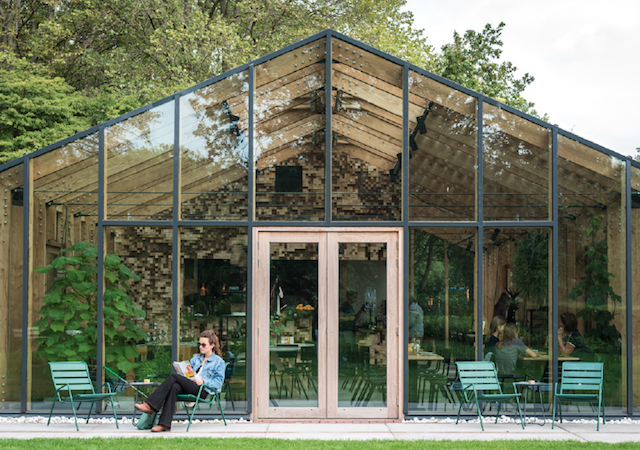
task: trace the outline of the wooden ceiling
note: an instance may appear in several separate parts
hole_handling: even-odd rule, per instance
[[[409,132],[415,135],[416,149],[411,153],[409,189],[412,220],[474,220],[477,150],[476,99],[417,73],[409,73]],[[387,172],[396,165],[403,146],[403,67],[337,39],[332,39],[331,93],[333,152],[346,154]],[[325,43],[323,38],[255,67],[254,123],[254,166],[261,171],[325,146],[326,66]],[[247,151],[249,119],[248,73],[240,73],[181,98],[182,147],[181,170],[182,203],[196,198],[204,192],[213,192],[233,183],[247,184]],[[173,101],[109,127],[105,133],[108,218],[170,218],[172,211],[173,171]],[[550,131],[489,104],[483,104],[484,208],[490,218],[513,220],[516,214],[526,219],[528,209],[548,220],[546,207],[550,202]],[[94,135],[34,158],[33,168],[35,201],[65,206],[73,216],[97,217],[98,156],[98,136]],[[623,186],[623,164],[612,157],[560,136],[558,143],[558,175],[562,206],[610,207],[612,202],[619,205]],[[415,131],[418,119],[431,104],[425,121],[426,133]]]

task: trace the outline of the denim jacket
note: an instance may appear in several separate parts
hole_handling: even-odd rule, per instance
[[[225,374],[226,364],[224,360],[215,354],[212,354],[206,361],[202,370],[201,376],[205,385],[215,388],[216,392],[220,392],[225,378]],[[204,358],[203,354],[199,353],[194,355],[190,361],[193,370],[197,372],[201,366]],[[210,394],[215,394],[212,390],[206,387],[204,389]]]

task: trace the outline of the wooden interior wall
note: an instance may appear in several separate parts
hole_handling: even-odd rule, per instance
[[[22,339],[22,326],[23,258],[22,252],[23,246],[23,207],[12,200],[12,190],[22,186],[22,166],[0,173],[0,188],[4,198],[0,226],[0,331],[0,374],[3,392],[0,409],[11,409],[9,402],[20,402]]]

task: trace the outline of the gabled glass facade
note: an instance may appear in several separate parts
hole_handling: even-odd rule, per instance
[[[564,360],[604,362],[606,415],[632,415],[640,405],[640,392],[633,382],[636,372],[639,290],[640,164],[389,55],[329,30],[0,167],[0,184],[5,198],[0,226],[0,373],[3,385],[0,413],[45,412],[53,399],[45,347],[59,346],[61,358],[86,358],[101,382],[113,380],[103,365],[130,380],[153,379],[169,372],[171,360],[190,358],[201,330],[216,329],[228,364],[223,406],[227,415],[251,416],[260,360],[254,353],[257,255],[256,229],[310,230],[395,229],[403,236],[398,248],[401,353],[399,377],[384,380],[397,385],[401,415],[453,414],[461,393],[456,384],[455,361],[493,359],[504,379],[556,381]],[[361,327],[376,336],[353,335],[337,372],[344,406],[366,405],[367,396],[358,394],[358,382],[376,385],[359,361],[363,349],[378,369],[386,364],[373,350],[389,335],[373,312],[387,301],[372,289],[354,293],[346,280],[339,294],[374,317]],[[79,300],[78,319],[50,289],[74,271],[64,267],[36,271],[53,263],[61,251],[82,241],[98,247],[93,278],[70,282],[95,282],[95,294]],[[309,347],[317,340],[318,302],[311,293],[305,303],[290,296],[291,308],[302,311],[295,328],[280,316],[283,305],[270,304],[271,326],[282,327],[276,339]],[[291,392],[274,385],[280,397],[295,406],[295,395],[311,393],[313,405],[322,404],[322,392],[304,377],[294,389],[295,370],[315,371],[320,358],[307,349],[284,366],[266,367],[270,382],[291,382]],[[282,270],[303,273],[324,257],[320,245],[273,243],[273,259]],[[388,255],[374,244],[341,247],[340,276],[354,281],[357,267],[386,267]],[[115,257],[139,278],[126,281],[131,290],[125,307],[114,298],[108,267]],[[508,365],[494,341],[510,337],[500,326],[517,331],[519,340],[530,350]],[[118,397],[120,413],[130,413],[134,392],[124,388]],[[591,408],[572,409],[568,413],[591,416]]]

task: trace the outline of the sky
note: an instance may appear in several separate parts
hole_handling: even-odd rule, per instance
[[[551,123],[599,145],[624,155],[635,156],[636,148],[640,147],[640,1],[636,0],[544,0],[530,1],[496,0],[408,0],[406,8],[414,14],[414,28],[423,29],[429,43],[439,51],[442,45],[452,42],[453,31],[457,31],[461,34],[470,29],[480,32],[487,23],[497,26],[501,21],[506,24],[502,34],[503,48],[502,60],[512,62],[518,69],[518,77],[527,72],[535,77],[535,81],[524,91],[523,97],[533,102],[539,114],[548,114]]]

